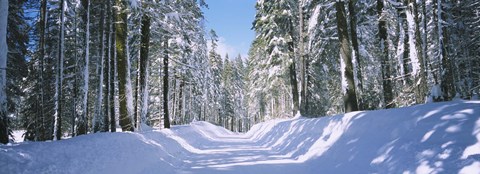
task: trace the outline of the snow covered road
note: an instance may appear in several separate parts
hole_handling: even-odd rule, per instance
[[[325,173],[480,173],[480,101],[458,101],[421,105],[405,108],[366,112],[356,112],[343,115],[313,119],[304,119],[274,120],[256,125],[246,134],[237,134],[205,122],[197,122],[183,126],[175,126],[170,130],[154,130],[132,133],[106,133],[92,134],[55,142],[26,142],[5,146],[0,144],[0,173],[186,173],[243,173],[310,173],[314,174]]]

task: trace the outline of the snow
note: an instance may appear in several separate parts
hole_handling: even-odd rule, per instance
[[[319,14],[321,9],[321,6],[319,5],[318,4],[315,8],[313,13],[311,19],[309,19],[308,30],[309,33],[313,33],[312,32],[315,28],[317,26]]]
[[[434,102],[434,101],[442,99],[443,91],[442,93],[440,85],[433,85],[430,91],[430,95],[427,98],[426,102],[429,103]]]
[[[346,67],[343,57],[342,59],[342,55],[338,55],[340,56],[341,77],[341,84],[342,94],[346,94],[348,89],[348,85],[346,76],[345,71],[346,71]]]
[[[145,131],[130,133],[97,133],[54,142],[26,142],[0,146],[0,166],[3,173],[201,173],[319,173],[480,173],[480,101],[454,101],[420,105],[404,108],[365,112],[355,112],[335,116],[312,119],[300,117],[293,119],[277,119],[255,125],[245,134],[233,133],[225,129],[206,122],[195,122],[189,125],[175,126],[171,129],[155,130],[143,125]]]
[[[419,73],[420,69],[420,64],[416,47],[416,42],[415,31],[416,25],[415,21],[414,16],[411,11],[412,10],[407,10],[406,15],[407,22],[408,26],[408,31],[409,41],[408,39],[409,45],[409,51],[412,67],[412,73],[414,77]],[[416,8],[411,4],[409,4],[409,8],[411,9]]]
[[[18,142],[22,142],[24,141],[24,137],[23,136],[26,131],[24,130],[16,130],[14,131],[13,131],[12,135],[15,141],[15,142],[20,143]]]
[[[137,0],[130,0],[129,3],[130,1],[130,6],[133,10],[134,9],[138,8],[140,4],[138,3],[141,3]]]

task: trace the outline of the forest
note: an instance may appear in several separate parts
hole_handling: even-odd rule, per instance
[[[24,139],[28,141],[45,141],[101,132],[116,132],[118,126],[123,131],[140,131],[143,127],[169,128],[173,125],[184,125],[196,121],[206,121],[236,132],[246,132],[256,123],[278,118],[327,116],[355,111],[397,108],[433,102],[477,99],[480,92],[480,2],[475,0],[258,0],[255,5],[256,13],[252,28],[256,34],[247,57],[232,55],[219,55],[217,48],[219,38],[214,30],[206,31],[204,11],[209,5],[202,0],[0,0],[0,143],[9,143],[13,130],[25,130]]]

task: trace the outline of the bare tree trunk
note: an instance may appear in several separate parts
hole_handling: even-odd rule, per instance
[[[45,63],[46,47],[46,29],[48,20],[47,15],[47,0],[42,0],[41,8],[40,11],[41,15],[40,20],[40,33],[41,31],[40,38],[40,57],[39,55],[40,61],[40,113],[40,118],[42,126],[41,127],[37,127],[36,132],[35,139],[38,140],[44,140],[43,132],[45,120],[45,115],[44,111],[45,103],[44,94],[45,96],[44,85],[45,87],[44,81],[45,83],[44,76]]]
[[[111,15],[112,17],[111,8],[111,1],[109,0],[105,2],[107,6],[105,10],[107,15],[105,21],[106,19],[106,25],[103,30],[106,30],[107,39],[106,37],[107,44],[106,42],[107,49],[103,51],[106,51],[107,55],[104,61],[104,69],[103,67],[105,77],[103,83],[105,85],[105,89],[104,93],[105,99],[103,100],[104,104],[104,115],[103,120],[104,124],[103,125],[102,131],[107,132],[109,131],[110,124],[109,120],[111,116],[112,113],[109,112],[110,106],[110,74],[110,62],[112,58],[111,49],[112,51],[112,38]]]
[[[355,8],[355,3],[356,5],[357,0],[350,0],[348,4],[349,15],[350,21],[350,32],[352,40],[351,39],[353,50],[353,57],[356,63],[356,68],[354,74],[356,73],[357,82],[356,85],[357,91],[361,93],[357,95],[360,95],[363,91],[363,82],[360,58],[359,52],[359,48],[357,32],[357,20]],[[359,109],[362,110],[366,107],[362,106],[364,105],[362,98],[357,96]]]
[[[346,78],[341,80],[343,84],[346,80],[346,86],[344,90],[344,99],[343,97],[344,102],[345,112],[357,111],[358,109],[357,98],[355,88],[353,68],[351,51],[351,47],[349,39],[348,30],[345,12],[345,7],[344,2],[340,1],[335,2],[337,22],[337,27],[340,44],[340,54],[341,60],[344,64],[344,68],[342,77]]]
[[[116,0],[116,12],[115,17],[116,21],[115,24],[116,44],[117,62],[117,66],[119,86],[118,86],[120,98],[119,103],[120,101],[120,116],[119,114],[120,125],[123,131],[133,131],[134,129],[132,123],[131,116],[129,115],[127,103],[127,83],[128,79],[127,71],[129,71],[128,67],[127,44],[127,15],[126,8],[127,10],[127,5],[126,1],[120,0]]]
[[[416,25],[419,23],[417,5],[415,0],[408,0],[407,20],[409,27],[409,36],[410,54],[413,70],[415,90],[414,91],[416,97],[416,103],[419,104],[424,103],[427,91],[426,73],[424,64],[425,64],[421,47],[421,37],[419,29],[419,25]]]
[[[89,27],[90,19],[89,21],[90,15],[90,10],[89,8],[90,4],[90,0],[82,0],[81,3],[85,10],[85,12],[83,16],[83,19],[85,23],[85,38],[84,42],[85,46],[85,60],[84,58],[85,63],[83,71],[84,84],[83,89],[83,111],[82,115],[79,119],[77,129],[78,127],[77,134],[79,135],[86,134],[88,131],[88,123],[87,119],[88,115],[88,90],[89,78],[88,74],[89,64],[89,42],[90,32]]]
[[[110,7],[109,10],[111,12],[110,21],[111,23],[109,27],[110,27],[111,46],[110,55],[111,56],[109,64],[110,64],[109,69],[109,85],[110,89],[109,91],[109,95],[110,123],[110,131],[112,132],[116,132],[116,114],[115,109],[116,105],[115,98],[115,86],[116,64],[117,57],[116,52],[116,32],[114,27],[115,25],[115,11],[112,7],[113,1],[109,0]]]
[[[77,130],[76,122],[78,118],[77,108],[75,107],[77,107],[78,91],[77,92],[78,86],[78,51],[75,47],[74,52],[75,62],[74,75],[73,94],[73,100],[72,109],[73,117],[72,115],[71,131],[71,135],[72,137],[76,136],[76,128]],[[77,28],[77,14],[76,9],[78,8],[73,8],[75,18],[74,19],[74,28]],[[77,34],[77,30],[74,30],[74,41],[75,45],[78,45]]]
[[[384,8],[383,0],[377,0],[377,8],[379,19],[379,35],[382,52],[383,53],[381,61],[382,73],[382,78],[383,94],[384,98],[385,108],[391,108],[395,107],[394,103],[393,102],[393,92],[391,76],[391,71],[389,57],[388,46],[387,35],[388,37],[387,29],[387,25],[385,17],[381,15],[383,14]]]
[[[452,74],[453,69],[452,65],[451,60],[448,56],[447,48],[448,42],[448,35],[447,28],[443,25],[442,24],[443,21],[446,21],[446,17],[445,13],[442,8],[442,0],[438,0],[437,3],[438,28],[439,34],[438,39],[439,37],[439,46],[441,50],[442,74],[441,72],[442,77],[441,90],[442,88],[443,95],[443,99],[446,100],[451,100],[455,95],[456,94],[453,82],[453,72]]]
[[[141,103],[140,108],[141,108],[139,117],[137,123],[138,128],[140,124],[146,119],[148,106],[148,100],[149,96],[148,91],[148,66],[149,46],[150,38],[150,18],[148,15],[144,14],[142,18],[142,26],[141,30],[142,34],[141,42],[140,59],[140,76],[139,80],[140,84],[140,93],[141,97],[140,102]]]
[[[95,115],[95,118],[93,122],[92,120],[93,126],[94,132],[100,131],[104,132],[104,125],[108,124],[108,117],[107,115],[106,117],[102,111],[103,95],[104,70],[105,48],[105,32],[104,28],[105,22],[105,4],[101,2],[100,31],[100,36],[101,42],[100,40],[101,45],[100,52],[100,60],[97,61],[97,67],[99,75],[97,99]],[[106,120],[107,122],[105,122],[105,118],[107,118]]]
[[[301,83],[300,96],[301,99],[300,104],[300,111],[301,115],[307,114],[308,111],[306,106],[308,105],[307,102],[307,98],[306,91],[308,90],[307,86],[306,77],[306,67],[307,57],[305,52],[304,39],[305,35],[304,30],[304,26],[303,5],[303,1],[299,1],[299,31],[300,35],[299,44],[299,55],[298,55],[300,59],[300,79]]]
[[[8,14],[8,10],[9,6],[8,0],[2,0],[0,3],[0,143],[7,144],[9,141],[9,130],[8,125],[7,108],[6,85],[7,59],[8,55],[7,34]]]
[[[59,38],[58,57],[57,61],[56,88],[56,92],[55,105],[56,109],[55,113],[54,130],[54,140],[60,140],[62,136],[62,109],[63,101],[62,103],[63,93],[62,95],[63,87],[63,71],[64,49],[64,4],[65,4],[64,0],[60,0],[60,25],[59,32],[60,30]]]
[[[163,62],[164,66],[163,88],[163,101],[164,119],[164,128],[170,129],[170,121],[168,109],[168,75],[169,77],[168,72],[168,40],[169,39],[165,38],[164,45],[164,58]]]

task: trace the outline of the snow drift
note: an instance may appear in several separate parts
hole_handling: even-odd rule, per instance
[[[155,130],[133,133],[102,133],[82,136],[55,142],[26,142],[8,145],[0,145],[0,173],[295,173],[460,173],[480,173],[480,101],[456,101],[454,102],[434,103],[404,108],[365,112],[355,112],[336,116],[313,119],[304,118],[284,120],[274,120],[256,125],[246,134],[237,134],[205,122],[197,122],[184,126],[175,126],[170,130]]]

